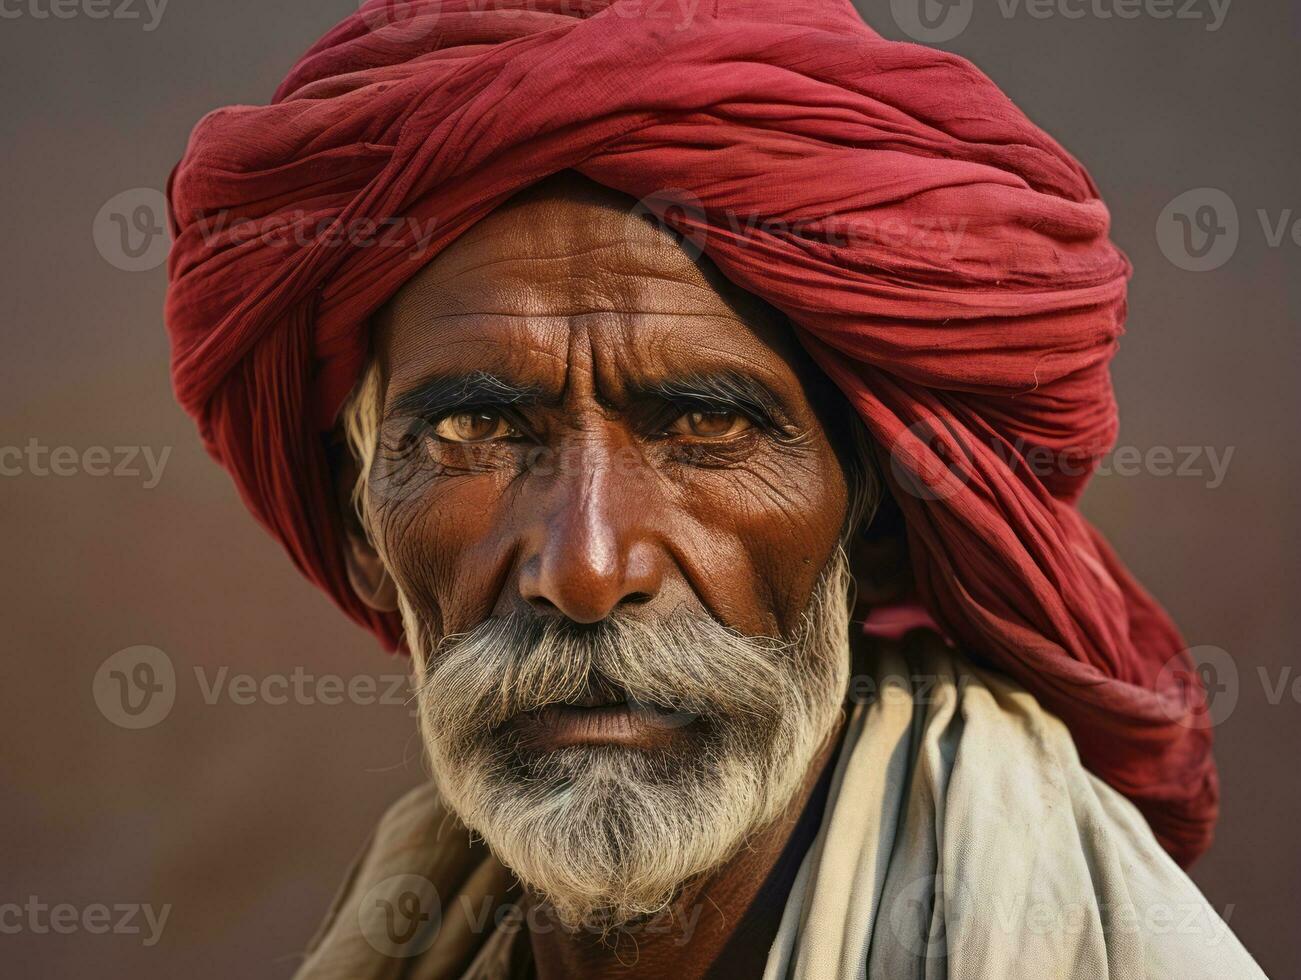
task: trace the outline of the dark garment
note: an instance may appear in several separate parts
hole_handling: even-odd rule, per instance
[[[745,980],[762,977],[772,942],[778,930],[787,902],[805,855],[815,839],[822,821],[835,768],[835,752],[827,763],[799,819],[778,859],[734,931],[706,974],[706,980]]]

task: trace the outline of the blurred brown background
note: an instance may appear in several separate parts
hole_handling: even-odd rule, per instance
[[[305,582],[247,515],[170,397],[160,306],[165,282],[148,210],[199,115],[221,104],[265,101],[296,56],[350,9],[348,0],[290,4],[141,0],[58,0],[6,0],[0,21],[4,145],[3,328],[0,387],[3,655],[0,659],[0,901],[25,907],[0,920],[0,974],[6,977],[273,978],[289,976],[350,858],[386,805],[422,774],[411,716],[388,680],[340,699],[326,677],[397,676],[403,672]],[[970,23],[939,45],[973,58],[1033,117],[1087,163],[1115,214],[1115,237],[1136,263],[1129,333],[1114,371],[1123,413],[1122,443],[1146,460],[1096,479],[1084,507],[1215,668],[1224,805],[1217,846],[1195,869],[1196,880],[1272,977],[1300,977],[1301,859],[1296,754],[1301,745],[1297,583],[1297,348],[1301,199],[1298,189],[1301,14],[1293,0],[1194,0],[1187,16],[1159,17],[1186,4],[1142,3],[1124,20],[1115,0],[1063,0],[1031,8],[1010,0],[967,0],[950,11]],[[110,654],[139,644],[159,648],[175,675],[175,706],[147,728],[125,730],[100,706],[114,683]],[[1202,260],[1180,250],[1168,203],[1194,188],[1220,189],[1238,213],[1239,240]],[[141,914],[122,933],[82,916],[97,903],[171,907],[159,938]],[[904,38],[910,0],[859,0],[867,19],[888,36]],[[1194,223],[1231,224],[1223,200],[1200,194],[1178,204]],[[78,923],[56,931],[32,902],[75,907]],[[106,463],[93,446],[138,476],[94,476]],[[286,683],[244,699],[243,686]]]

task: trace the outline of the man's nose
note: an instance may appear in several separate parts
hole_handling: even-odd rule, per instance
[[[648,520],[655,508],[636,472],[623,472],[602,453],[588,453],[568,471],[548,476],[538,512],[530,518],[518,583],[522,598],[540,613],[565,617],[579,623],[595,623],[621,609],[651,601],[661,591],[667,557]]]

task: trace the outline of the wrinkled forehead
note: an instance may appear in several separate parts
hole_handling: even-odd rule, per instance
[[[760,299],[730,283],[698,249],[661,226],[638,201],[568,171],[533,186],[494,211],[439,254],[397,292],[375,319],[376,343],[389,375],[429,356],[432,347],[458,343],[468,334],[536,349],[562,343],[561,335],[578,323],[624,349],[648,351],[705,346],[735,346],[737,354],[786,360],[802,354],[784,318]]]

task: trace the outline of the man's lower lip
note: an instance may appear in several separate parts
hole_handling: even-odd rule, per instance
[[[581,745],[602,745],[644,749],[667,748],[688,731],[694,718],[678,714],[663,714],[647,707],[617,704],[597,707],[577,707],[554,705],[518,716],[510,725],[521,737],[523,745],[531,749],[547,751]]]

